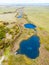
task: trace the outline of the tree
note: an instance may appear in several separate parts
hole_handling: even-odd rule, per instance
[[[0,26],[0,39],[3,40],[1,39],[5,38],[5,26]]]

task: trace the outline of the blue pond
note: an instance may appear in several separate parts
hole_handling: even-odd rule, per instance
[[[34,35],[35,36],[31,36],[29,39],[21,41],[20,46],[20,47],[17,51],[16,50],[17,54],[21,54],[25,55],[30,58],[33,59],[34,59],[39,56],[39,53],[40,41],[39,37]]]
[[[17,18],[22,18],[22,16],[18,16]]]
[[[20,16],[17,16],[17,18],[22,18],[22,15],[18,15]]]
[[[33,29],[37,27],[33,24],[27,23],[29,24],[25,24],[24,27],[27,28]]]

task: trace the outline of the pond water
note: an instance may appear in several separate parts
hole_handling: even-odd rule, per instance
[[[33,24],[29,23],[27,24],[25,24],[24,27],[26,28],[35,29],[37,27]]]
[[[20,47],[17,51],[16,50],[17,54],[21,54],[25,55],[30,58],[33,59],[34,59],[39,56],[39,53],[40,41],[39,37],[34,35],[35,36],[31,36],[29,39],[21,41],[20,46]]]
[[[22,18],[22,16],[20,15],[16,18]]]

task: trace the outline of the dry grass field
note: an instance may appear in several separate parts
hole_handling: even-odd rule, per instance
[[[31,7],[27,7],[25,8],[25,12],[28,16],[28,20],[29,18],[31,22],[32,20],[32,24],[33,22],[36,26],[44,28],[45,30],[49,32],[49,6],[29,6]]]

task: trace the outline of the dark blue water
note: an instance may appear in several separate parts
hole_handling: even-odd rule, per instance
[[[17,54],[21,54],[25,55],[30,58],[33,59],[34,59],[39,56],[39,53],[40,41],[39,37],[34,35],[35,36],[33,36],[26,40],[24,40],[20,43],[20,47],[17,51],[16,50]]]
[[[33,24],[27,23],[29,24],[25,24],[24,27],[27,28],[33,29],[37,27]]]

